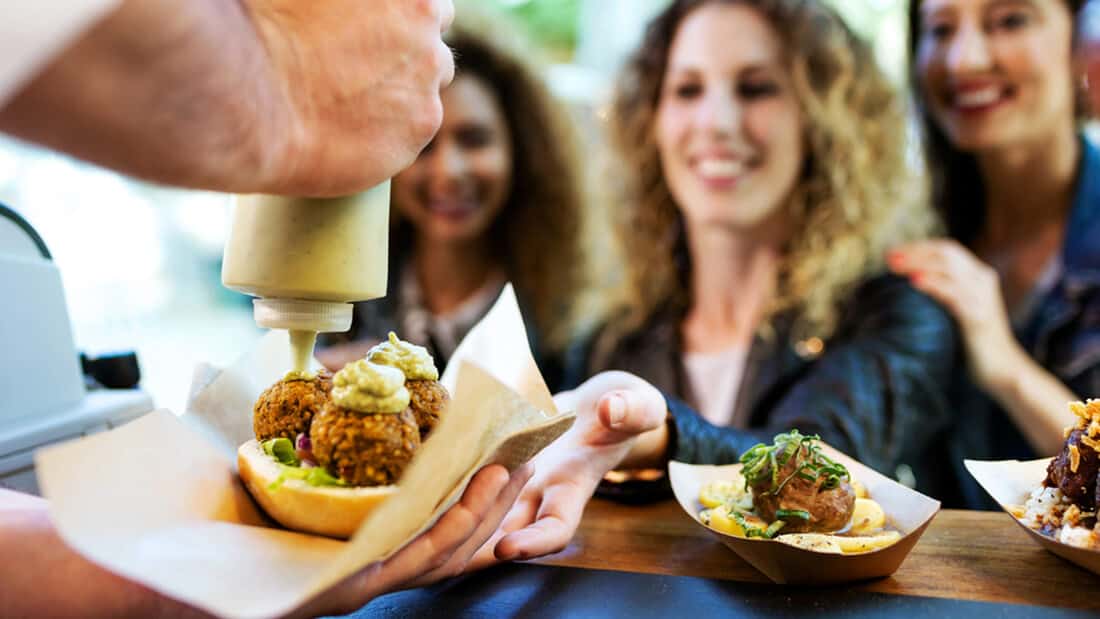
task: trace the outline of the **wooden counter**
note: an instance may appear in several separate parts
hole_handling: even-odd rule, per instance
[[[842,587],[890,594],[1100,610],[1100,578],[1044,550],[1034,542],[1003,512],[944,510],[940,512],[893,577]],[[673,500],[647,506],[629,506],[596,499],[589,504],[576,536],[564,552],[535,562],[549,565],[766,583],[770,581],[718,541],[715,536],[693,521]]]

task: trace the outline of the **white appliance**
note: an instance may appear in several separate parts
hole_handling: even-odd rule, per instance
[[[139,389],[86,389],[67,311],[60,274],[45,244],[29,223],[8,207],[0,204],[0,486],[37,494],[33,465],[33,452],[40,447],[110,429],[152,410],[152,399]]]

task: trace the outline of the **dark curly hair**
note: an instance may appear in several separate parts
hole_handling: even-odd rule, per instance
[[[585,205],[576,142],[566,113],[516,47],[505,38],[506,29],[497,16],[462,10],[444,39],[456,56],[456,76],[473,76],[484,82],[498,102],[512,139],[513,173],[510,192],[488,235],[523,307],[537,328],[541,343],[550,353],[566,348],[574,334],[576,292],[582,289],[587,276],[587,253],[584,248],[585,230]],[[411,246],[412,225],[393,208],[391,246],[400,252]]]

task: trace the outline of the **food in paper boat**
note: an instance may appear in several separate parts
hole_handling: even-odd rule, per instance
[[[438,381],[438,371],[426,349],[404,342],[391,333],[388,340],[371,349],[365,358],[348,364],[331,378],[324,372],[315,375],[293,371],[263,392],[254,406],[254,430],[257,437],[238,448],[238,467],[242,481],[266,512],[280,524],[295,530],[342,538],[350,537],[372,510],[398,489],[396,484],[449,401],[447,390]]]
[[[1100,400],[1093,399],[1086,402],[1073,402],[1069,406],[1076,422],[1065,429],[1065,440],[1062,450],[1052,460],[1047,469],[1047,476],[1039,487],[1034,489],[1024,505],[1009,506],[1009,511],[1027,526],[1062,543],[1086,549],[1100,550],[1100,523],[1097,518],[1097,511],[1100,507],[1100,489],[1096,480],[1100,474]]]
[[[737,537],[768,539],[817,552],[836,554],[849,554],[873,551],[894,544],[901,536],[899,531],[889,529],[883,508],[868,495],[865,487],[851,477],[846,467],[828,457],[822,450],[819,437],[803,435],[795,430],[775,436],[772,445],[758,444],[741,456],[742,469],[729,479],[715,481],[701,487],[699,499],[704,508],[698,515],[700,522],[716,531]]]

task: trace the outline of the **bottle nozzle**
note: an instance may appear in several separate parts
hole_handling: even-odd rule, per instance
[[[264,328],[320,332],[345,332],[350,329],[353,312],[353,305],[349,303],[292,299],[268,298],[257,298],[253,300],[254,310],[254,318],[257,325]]]

